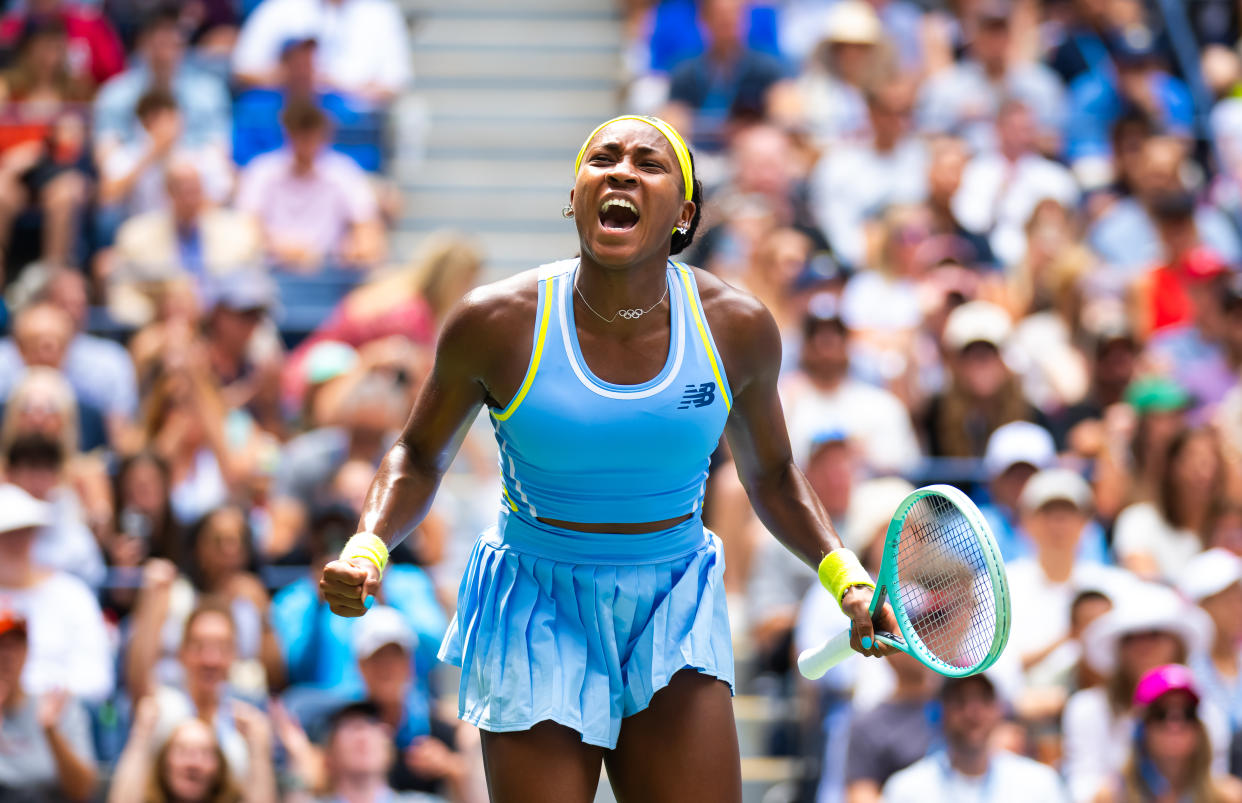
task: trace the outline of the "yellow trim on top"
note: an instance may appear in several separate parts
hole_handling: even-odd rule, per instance
[[[517,512],[518,508],[514,501],[512,499],[506,487],[502,483],[502,494],[505,500],[508,504],[512,511]]]
[[[539,328],[534,342],[531,360],[526,376],[518,391],[507,407],[499,413],[493,412],[492,416],[499,421],[507,420],[518,408],[532,385],[540,363],[547,332],[549,319],[553,300],[556,296],[556,276],[541,285],[541,299],[543,306]]]
[[[689,269],[684,265],[677,263],[687,292],[689,305],[691,310],[710,364],[725,403],[727,411],[731,411],[731,401],[728,387],[722,376],[707,330],[700,312],[696,294],[690,278]]]
[[[693,174],[688,146],[680,134],[667,122],[654,116],[634,115],[622,115],[604,122],[594,129],[584,142],[579,151],[575,163],[574,172],[575,178],[580,169],[582,161],[589,143],[603,128],[616,122],[630,120],[647,123],[655,128],[668,140],[674,151],[681,170],[684,186],[684,199],[688,201],[692,199],[693,183]]]

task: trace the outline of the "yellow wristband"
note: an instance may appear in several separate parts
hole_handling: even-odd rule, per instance
[[[845,592],[852,586],[865,586],[874,589],[875,583],[852,551],[845,548],[839,548],[826,555],[818,567],[818,577],[825,588],[832,594],[834,599],[840,604]]]
[[[343,561],[355,558],[363,558],[373,563],[382,575],[388,562],[389,552],[385,542],[373,533],[365,532],[356,534],[349,539],[342,551],[340,557]]]

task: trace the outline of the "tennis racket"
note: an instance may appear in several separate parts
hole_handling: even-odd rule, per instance
[[[877,639],[910,655],[943,676],[962,677],[982,672],[997,660],[1007,644],[1011,617],[1008,584],[998,547],[979,509],[963,492],[949,485],[935,485],[918,489],[905,498],[894,513],[887,532],[871,608],[872,614],[888,598],[901,633],[876,632]],[[799,672],[813,680],[852,654],[850,628],[818,647],[803,651],[798,659]]]

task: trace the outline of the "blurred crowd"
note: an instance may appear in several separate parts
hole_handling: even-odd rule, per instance
[[[703,228],[687,259],[764,300],[783,332],[782,395],[795,456],[844,539],[875,572],[890,514],[912,486],[949,481],[973,495],[991,524],[1008,569],[1014,623],[1006,656],[983,676],[944,683],[912,659],[850,660],[813,685],[798,678],[791,657],[845,626],[836,604],[756,520],[723,447],[714,461],[704,519],[723,539],[741,690],[792,713],[761,732],[760,753],[798,758],[801,778],[768,800],[1242,801],[1242,71],[1239,6],[1231,0],[784,0],[631,0],[620,7],[626,34],[626,111],[662,114],[688,135],[708,194]],[[0,380],[0,801],[481,801],[479,734],[457,722],[453,671],[434,660],[468,551],[500,503],[494,443],[486,420],[470,431],[426,521],[396,552],[375,607],[358,621],[333,617],[317,594],[318,571],[354,531],[365,489],[430,369],[431,348],[447,310],[480,280],[485,257],[462,235],[430,236],[416,254],[388,255],[387,234],[400,206],[386,173],[388,115],[410,80],[406,23],[396,0],[201,0],[185,2],[23,0],[0,6],[0,262],[4,288]]]

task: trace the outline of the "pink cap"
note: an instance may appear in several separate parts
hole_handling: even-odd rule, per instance
[[[1185,691],[1197,702],[1201,698],[1191,671],[1187,667],[1177,664],[1169,664],[1154,668],[1143,675],[1137,684],[1133,699],[1135,706],[1148,706],[1167,693],[1174,691]]]

